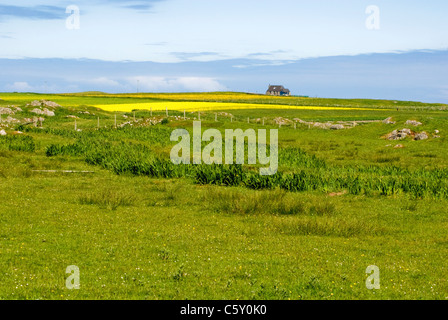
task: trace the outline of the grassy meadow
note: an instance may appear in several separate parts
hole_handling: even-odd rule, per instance
[[[272,97],[242,93],[140,94],[105,94],[98,91],[73,94],[0,93],[0,106],[15,111],[11,115],[2,114],[0,129],[6,133],[0,140],[0,299],[275,299],[288,300],[317,299],[448,299],[447,267],[445,263],[448,253],[448,112],[445,105],[403,101],[327,99],[302,97]],[[192,132],[192,122],[200,116],[203,129],[279,129],[279,168],[276,175],[261,177],[257,165],[175,165],[170,162],[171,132],[180,127]],[[43,99],[53,101],[63,106],[52,108],[56,116],[43,116],[42,124],[26,120],[36,117],[29,102]],[[428,140],[414,141],[409,137],[399,141],[384,140],[385,134],[404,128],[428,133]],[[66,289],[66,267],[77,265],[80,271],[80,290]],[[380,289],[366,289],[366,267],[376,264],[380,271]],[[338,122],[359,124],[342,130],[327,130],[308,123]],[[407,120],[419,120],[423,125],[416,127],[405,124]],[[388,124],[381,121],[390,117],[395,123]],[[278,118],[287,120],[279,127]]]

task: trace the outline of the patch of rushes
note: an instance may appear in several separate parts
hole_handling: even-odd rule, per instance
[[[287,168],[287,172],[280,171],[271,176],[261,176],[255,168],[244,167],[240,165],[174,165],[170,160],[162,159],[145,144],[139,140],[135,143],[104,139],[104,135],[100,132],[97,138],[91,133],[87,136],[83,136],[73,144],[48,146],[46,152],[47,156],[65,155],[76,156],[82,156],[88,164],[98,165],[117,174],[124,174],[141,175],[162,178],[175,178],[186,177],[192,179],[196,184],[207,185],[242,186],[255,190],[280,188],[287,191],[298,192],[306,191],[339,192],[346,190],[349,194],[370,196],[379,195],[391,196],[407,193],[416,199],[425,198],[444,199],[448,198],[448,169],[442,169],[424,170],[424,169],[413,170],[401,168],[392,165],[348,167],[328,165],[325,161],[296,148],[286,148],[281,150],[279,162],[280,168]],[[162,139],[166,132],[162,130],[154,135]],[[152,131],[149,127],[145,131]],[[125,130],[122,134],[127,134]]]
[[[130,194],[125,194],[109,189],[102,190],[89,192],[79,196],[78,200],[79,204],[84,205],[97,205],[98,207],[107,209],[111,210],[115,210],[119,207],[126,206],[133,206],[136,200],[134,195]]]
[[[295,215],[326,216],[334,216],[337,212],[336,206],[330,202],[320,202],[310,203],[295,194],[287,192],[281,189],[270,190],[252,191],[237,189],[212,188],[204,197],[204,202],[209,210],[220,213],[248,215],[267,214],[280,215],[284,216]]]
[[[33,138],[29,136],[17,135],[9,135],[7,136],[0,136],[0,150],[18,151],[33,152],[36,150],[36,143],[35,143]]]

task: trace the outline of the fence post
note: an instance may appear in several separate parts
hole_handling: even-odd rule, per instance
[[[217,113],[215,113],[215,123],[217,120]]]
[[[152,118],[152,106],[150,109],[150,115]]]
[[[233,114],[231,117],[231,122],[233,122]]]
[[[134,122],[136,122],[135,111],[133,113]]]
[[[247,123],[250,123],[250,118],[248,116],[247,121]]]
[[[198,120],[200,121],[201,120],[200,115],[200,111],[198,111]]]
[[[294,129],[296,129],[296,122],[294,122]]]
[[[262,122],[263,127],[265,124],[265,119],[263,117]]]
[[[117,127],[117,116],[115,113],[114,118],[114,126]]]
[[[168,113],[168,108],[166,106],[166,116],[168,117],[169,116]]]
[[[184,120],[186,120],[186,112],[184,108]]]
[[[74,120],[74,128],[76,132],[77,130],[77,123],[75,118]]]
[[[100,128],[100,121],[98,116],[97,121],[97,127]]]

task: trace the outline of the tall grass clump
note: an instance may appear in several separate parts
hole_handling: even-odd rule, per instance
[[[132,194],[124,194],[111,190],[101,190],[99,191],[93,191],[79,196],[78,200],[79,204],[84,205],[96,205],[101,208],[105,208],[111,210],[115,210],[119,207],[124,206],[133,206],[136,200]]]
[[[36,145],[34,141],[33,137],[29,136],[19,135],[15,135],[11,136],[10,135],[6,136],[0,136],[0,149],[4,150],[15,151],[34,152],[36,149]]]
[[[202,185],[237,186],[255,190],[267,190],[280,189],[291,192],[305,192],[309,191],[330,192],[346,191],[348,194],[372,196],[394,196],[405,193],[416,199],[428,198],[435,199],[448,199],[448,169],[416,170],[407,169],[388,164],[382,165],[372,165],[355,167],[330,165],[323,160],[298,148],[287,148],[279,152],[280,168],[284,168],[288,171],[279,171],[275,174],[270,176],[261,176],[256,168],[225,164],[175,165],[168,159],[162,159],[159,154],[153,151],[151,147],[153,143],[138,139],[122,140],[115,138],[110,138],[108,130],[99,130],[96,134],[91,133],[81,134],[75,143],[64,145],[51,145],[46,148],[46,156],[66,155],[83,157],[88,164],[96,165],[120,175],[125,174],[147,176],[161,178],[179,178],[183,177],[191,179],[194,183]],[[32,138],[22,137],[23,141],[18,139],[7,140],[10,144],[9,148],[24,150],[35,150]],[[145,128],[135,135],[141,135],[141,139],[155,136],[160,139],[158,143],[164,145],[165,130]],[[118,136],[122,135],[130,138],[128,130],[117,131]]]

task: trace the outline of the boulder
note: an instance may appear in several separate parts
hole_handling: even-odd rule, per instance
[[[412,133],[413,132],[409,129],[405,128],[401,130],[401,132],[406,134],[407,135],[411,135]]]
[[[407,125],[419,126],[423,124],[422,123],[415,120],[408,120],[404,123]]]
[[[415,140],[425,140],[429,138],[428,134],[427,133],[423,131],[424,132],[422,132],[415,134],[414,139]]]
[[[331,123],[324,123],[316,122],[313,124],[313,128],[314,127],[325,129],[329,129],[332,125]]]
[[[41,102],[37,100],[34,100],[29,104],[34,107],[41,106]]]
[[[345,128],[344,125],[340,124],[334,124],[330,126],[330,129],[333,130],[340,130]]]
[[[388,118],[384,120],[383,119],[383,123],[388,124],[394,124],[397,122],[393,121],[392,122],[392,117],[390,117]]]
[[[61,107],[60,105],[52,101],[44,100],[34,100],[28,105],[35,107],[41,107],[43,106],[55,108],[57,107]]]
[[[415,133],[412,130],[406,128],[399,130],[395,130],[383,137],[386,139],[389,140],[400,140],[404,139],[408,136],[414,137]]]
[[[44,115],[51,116],[55,116],[55,113],[54,112],[49,110],[45,108],[44,107],[43,112],[42,114]]]
[[[385,136],[386,139],[389,140],[400,140],[406,138],[407,134],[403,132],[398,130],[395,130]]]
[[[4,131],[6,130],[1,129],[3,130],[0,130],[0,136],[5,136],[8,134]]]
[[[7,107],[0,107],[0,114],[6,114],[10,115],[14,114],[14,111]]]
[[[31,112],[39,115],[54,116],[55,116],[55,113],[54,112],[49,110],[46,108],[43,109],[43,110],[36,108],[30,111]]]
[[[292,123],[292,121],[288,119],[282,117],[278,117],[274,119],[274,122],[279,125],[286,125]]]
[[[62,106],[52,101],[45,100],[41,100],[42,105],[49,107],[54,107],[52,108],[60,107]]]
[[[10,123],[17,123],[21,121],[17,119],[10,116],[8,116],[5,120],[5,122]]]

